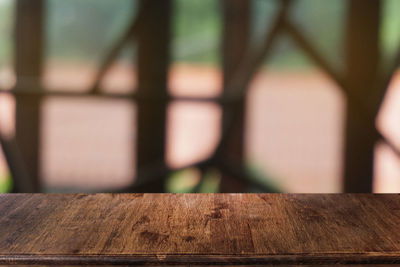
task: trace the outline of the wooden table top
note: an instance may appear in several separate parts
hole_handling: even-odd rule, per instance
[[[400,264],[400,195],[334,194],[110,194],[0,194],[0,264],[208,264],[355,264],[374,263],[378,264],[395,263]]]

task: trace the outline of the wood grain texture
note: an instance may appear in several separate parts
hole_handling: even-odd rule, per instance
[[[61,265],[80,264],[106,264],[111,265],[156,264],[244,264],[286,264],[400,264],[400,195],[342,194],[338,195],[266,194],[6,194],[0,196],[0,264],[57,264]]]

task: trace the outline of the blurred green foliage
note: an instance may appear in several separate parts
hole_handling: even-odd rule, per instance
[[[173,193],[190,193],[194,192],[201,193],[215,193],[219,191],[220,178],[220,174],[217,170],[211,169],[207,170],[203,177],[201,179],[201,174],[199,170],[195,168],[190,168],[173,172],[168,178],[166,184],[166,192]]]
[[[12,1],[6,1],[2,0],[0,3],[0,68],[5,65],[10,64],[12,51],[12,31],[13,17]]]
[[[172,51],[173,61],[181,61],[202,62],[217,63],[219,60],[219,46],[221,31],[220,2],[213,0],[203,0],[199,1],[195,0],[175,0],[174,3],[172,44]]]
[[[11,176],[6,174],[7,175],[1,175],[0,178],[0,193],[6,193],[11,191],[12,189],[12,181]]]
[[[82,62],[97,63],[105,53],[128,26],[137,9],[138,0],[48,0],[46,18],[47,31],[46,38],[46,51],[48,59],[65,60],[78,60]],[[221,0],[174,0],[173,17],[172,49],[173,61],[186,61],[218,64],[220,60],[220,39],[222,27],[221,14]],[[294,2],[290,15],[291,21],[299,27],[303,33],[317,45],[318,50],[322,53],[335,65],[339,67],[343,66],[343,47],[347,0],[324,1],[318,0],[299,0]],[[400,38],[399,30],[400,20],[398,13],[400,9],[400,0],[382,0],[384,4],[382,14],[381,44],[385,51],[385,56],[390,57],[397,48]],[[251,0],[252,6],[252,24],[251,45],[257,43],[271,26],[279,6],[279,0]],[[11,60],[12,44],[13,7],[16,0],[0,0],[0,66]],[[310,64],[302,52],[291,42],[290,38],[281,38],[275,45],[272,58],[268,60],[268,65],[279,66],[306,66]],[[125,57],[129,56],[128,52]]]
[[[381,44],[384,51],[384,57],[388,59],[392,58],[394,54],[398,51],[400,42],[400,15],[399,17],[400,9],[400,1],[396,0],[385,0],[385,4],[382,11],[382,21],[381,40]]]
[[[57,58],[86,61],[92,62],[98,60],[107,50],[111,46],[113,42],[127,27],[136,9],[136,1],[127,0],[48,0],[46,18],[47,31],[46,36],[47,40],[46,49],[47,56],[52,59]]]

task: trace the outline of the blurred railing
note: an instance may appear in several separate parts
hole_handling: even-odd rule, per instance
[[[15,39],[15,68],[17,79],[15,89],[0,92],[15,94],[16,100],[16,140],[1,139],[18,191],[41,191],[39,165],[40,153],[40,108],[43,98],[51,96],[66,97],[92,96],[102,98],[128,99],[137,103],[138,112],[137,123],[137,176],[133,186],[120,190],[142,192],[164,192],[165,177],[173,171],[165,162],[166,107],[169,101],[211,102],[219,105],[223,108],[222,132],[220,141],[210,159],[183,167],[195,166],[204,174],[208,168],[218,168],[223,174],[221,188],[223,192],[243,192],[247,184],[253,184],[262,191],[277,191],[252,178],[245,168],[243,150],[245,105],[248,85],[264,60],[271,55],[271,48],[280,35],[285,34],[321,69],[334,81],[346,96],[347,102],[345,139],[344,192],[372,192],[374,147],[377,141],[382,140],[400,157],[400,150],[376,129],[375,121],[390,81],[399,64],[400,52],[389,62],[383,58],[379,40],[382,0],[347,0],[347,15],[345,25],[345,65],[343,69],[335,68],[316,47],[313,40],[306,37],[291,19],[290,11],[296,1],[282,0],[271,27],[267,29],[261,41],[255,44],[251,43],[249,35],[252,2],[239,0],[222,0],[223,31],[221,38],[221,53],[224,76],[223,81],[223,94],[219,97],[187,97],[170,95],[167,90],[167,76],[170,60],[172,1],[142,0],[139,5],[139,10],[129,26],[104,57],[91,87],[86,92],[75,92],[68,89],[53,91],[44,90],[41,83],[44,47],[43,12],[46,4],[45,0],[18,0],[16,6]],[[124,46],[132,45],[134,40],[138,46],[138,85],[134,93],[106,93],[101,90],[100,83]],[[21,175],[21,166],[26,167]]]

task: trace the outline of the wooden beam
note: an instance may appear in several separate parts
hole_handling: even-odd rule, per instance
[[[141,171],[155,164],[165,164],[165,139],[167,99],[167,78],[170,56],[170,36],[171,14],[171,0],[165,0],[161,1],[155,0],[142,0],[140,3],[140,12],[143,20],[137,36],[138,46],[138,94],[139,98],[156,96],[160,98],[159,100],[149,101],[137,101],[137,140],[136,144],[137,150],[137,177],[142,177]],[[160,177],[158,184],[150,184],[142,191],[151,192],[164,192],[164,177]]]
[[[16,90],[31,90],[33,91],[40,90],[40,82],[42,73],[43,39],[44,0],[16,0],[15,49],[15,69],[17,81],[16,86]],[[40,156],[40,97],[33,95],[16,95],[16,140],[34,187],[34,191],[39,192],[41,187],[40,184],[39,170],[40,166],[39,160]]]
[[[377,0],[350,0],[348,3],[348,15],[346,29],[346,49],[347,71],[346,83],[348,87],[348,94],[346,122],[345,144],[344,187],[344,192],[372,192],[374,155],[374,148],[376,141],[375,119],[374,112],[370,114],[365,114],[352,99],[356,99],[363,103],[367,103],[371,91],[375,89],[373,85],[377,76],[377,68],[379,60],[379,40],[380,18],[381,1]]]
[[[247,51],[249,41],[250,19],[250,1],[236,0],[223,0],[223,17],[222,54],[224,95],[229,95],[229,90],[234,88],[227,86],[239,68],[244,56]],[[228,139],[225,147],[221,155],[229,161],[237,163],[244,169],[244,131],[245,109],[246,98],[242,97],[235,102],[223,105],[222,128],[228,123],[228,117],[232,115],[234,108],[236,117],[234,118],[232,130],[226,137]],[[244,192],[246,184],[223,173],[220,188],[221,192]],[[235,84],[232,86],[240,86]]]

